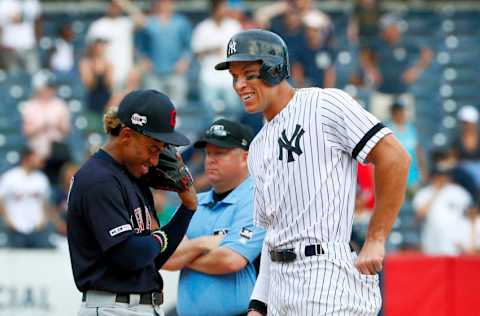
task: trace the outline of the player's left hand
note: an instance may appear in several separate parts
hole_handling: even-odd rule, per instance
[[[359,270],[360,273],[368,275],[373,275],[378,273],[382,271],[383,267],[383,262],[385,255],[385,246],[383,241],[367,240],[364,244],[357,258],[355,263],[355,267]]]

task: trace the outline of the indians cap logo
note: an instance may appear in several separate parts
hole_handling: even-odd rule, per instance
[[[131,120],[132,124],[136,125],[143,126],[147,123],[147,117],[145,116],[143,116],[137,113],[135,113],[131,116]]]
[[[170,113],[170,125],[173,129],[175,127],[176,123],[176,110],[174,109],[172,109]]]

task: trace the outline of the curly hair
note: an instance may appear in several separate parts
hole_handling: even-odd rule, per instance
[[[124,125],[120,120],[117,115],[118,109],[117,107],[113,107],[109,109],[108,109],[106,113],[104,114],[103,121],[104,129],[107,134],[114,136],[118,136],[120,132],[120,131],[124,126]]]

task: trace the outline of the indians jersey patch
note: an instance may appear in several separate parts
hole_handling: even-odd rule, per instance
[[[126,225],[119,226],[109,231],[110,236],[115,236],[123,232],[132,230],[132,226],[129,224],[124,224]]]

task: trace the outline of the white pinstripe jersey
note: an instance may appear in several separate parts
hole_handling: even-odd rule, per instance
[[[380,123],[378,119],[362,108],[356,101],[343,91],[335,89],[306,88],[297,90],[287,106],[262,128],[250,146],[248,165],[255,182],[254,220],[257,225],[265,227],[268,232],[265,242],[271,248],[279,248],[290,247],[299,242],[311,243],[328,242],[350,242],[356,189],[357,161],[364,162],[369,152],[380,139],[391,132]]]

